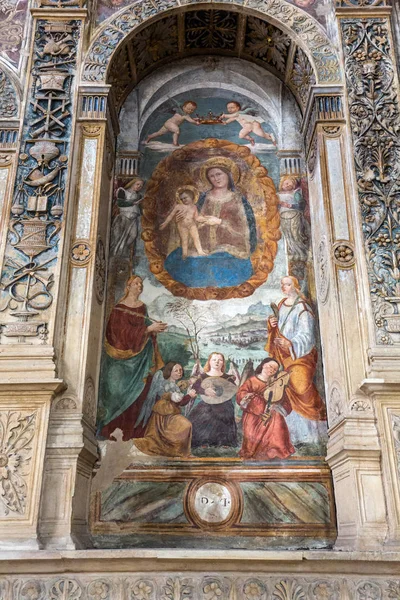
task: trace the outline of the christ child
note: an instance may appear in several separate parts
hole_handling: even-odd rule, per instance
[[[170,131],[173,135],[173,146],[179,146],[180,126],[186,121],[195,125],[200,125],[199,119],[193,119],[190,115],[196,110],[197,106],[196,102],[190,100],[185,102],[179,110],[171,118],[170,117],[158,131],[148,136],[145,143],[149,143],[151,140],[164,135]]]
[[[260,124],[265,120],[252,114],[247,111],[242,109],[241,104],[235,101],[231,101],[227,103],[227,114],[223,114],[221,118],[224,120],[225,125],[229,124],[236,121],[243,127],[239,133],[239,138],[248,140],[253,146],[255,142],[253,137],[249,135],[251,133],[271,141],[276,145],[276,142],[273,135],[265,132]]]
[[[160,227],[162,231],[172,220],[176,223],[181,241],[182,251],[182,258],[186,259],[188,255],[189,238],[191,238],[198,255],[201,256],[206,256],[207,254],[202,248],[198,231],[198,224],[207,223],[211,225],[219,224],[221,220],[214,217],[204,217],[199,215],[198,210],[195,204],[196,198],[196,189],[191,186],[186,186],[178,189],[177,194],[177,201],[174,207]]]

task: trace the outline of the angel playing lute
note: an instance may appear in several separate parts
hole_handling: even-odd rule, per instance
[[[252,133],[255,135],[271,141],[276,146],[276,141],[273,135],[264,131],[261,125],[265,120],[261,117],[257,116],[256,111],[250,108],[242,108],[241,104],[235,101],[231,101],[227,103],[227,114],[223,114],[221,117],[225,125],[229,124],[236,121],[243,127],[239,133],[239,138],[248,140],[253,145],[256,143],[253,137],[248,134]]]

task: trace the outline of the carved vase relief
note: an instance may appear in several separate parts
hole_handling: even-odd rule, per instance
[[[54,269],[56,262],[59,237],[64,213],[63,205],[68,165],[69,139],[72,115],[71,107],[77,42],[79,31],[79,21],[57,22],[38,21],[36,35],[31,85],[19,158],[17,180],[15,185],[4,264],[0,300],[0,317],[3,324],[2,333],[2,342],[7,343],[23,342],[46,343],[48,318],[42,318],[53,301]],[[80,249],[76,247],[75,252],[77,261]]]
[[[250,532],[258,521],[256,505],[261,500],[274,515],[280,505],[292,524],[299,523],[301,505],[309,501],[308,522],[331,523],[329,475],[322,465],[326,441],[326,415],[318,347],[315,300],[308,276],[312,267],[307,181],[301,170],[287,172],[277,155],[283,140],[281,125],[271,117],[271,107],[254,102],[241,93],[219,90],[174,94],[171,87],[164,102],[142,119],[139,131],[133,131],[128,111],[141,111],[133,95],[127,102],[120,145],[138,156],[135,174],[116,176],[110,240],[106,321],[99,387],[97,431],[104,456],[93,500],[93,532],[112,533],[115,521],[123,519],[128,531],[152,531],[157,520],[165,528],[173,512],[182,531],[230,531],[239,526]],[[300,481],[296,468],[318,463],[324,472],[323,483]],[[135,518],[141,491],[146,490],[149,514]],[[284,482],[271,476],[278,464],[294,469]],[[270,479],[249,477],[251,469],[262,464]],[[231,467],[244,469],[239,482],[230,481]],[[107,465],[119,463],[113,484]],[[163,474],[157,482],[154,470],[162,465]],[[203,478],[199,479],[189,475],[194,467]],[[157,515],[149,506],[158,501]],[[326,506],[318,517],[321,498]],[[137,150],[131,146],[133,137],[138,140]],[[292,104],[293,115],[299,115],[298,109]],[[216,467],[220,476],[211,478]]]

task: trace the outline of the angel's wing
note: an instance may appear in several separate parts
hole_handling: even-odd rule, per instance
[[[249,107],[245,107],[239,112],[241,113],[252,116],[258,116],[259,114],[257,110],[253,108]]]
[[[192,377],[197,377],[204,373],[204,370],[201,365],[200,361],[196,361],[192,369],[191,376]]]
[[[154,374],[149,391],[145,400],[142,407],[134,427],[136,428],[142,423],[144,428],[146,425],[150,418],[153,407],[157,400],[161,396],[164,391],[165,380],[161,369]]]
[[[240,386],[244,384],[246,380],[253,376],[254,376],[254,367],[253,360],[249,359],[246,364],[243,370],[240,381]]]
[[[238,369],[238,367],[235,362],[231,359],[230,360],[230,366],[228,371],[227,374],[233,376],[234,378],[235,385],[239,386],[240,380],[240,375]]]
[[[175,114],[177,113],[181,115],[184,115],[181,105],[173,98],[169,97],[167,102],[162,110],[162,112],[171,114],[171,113]]]

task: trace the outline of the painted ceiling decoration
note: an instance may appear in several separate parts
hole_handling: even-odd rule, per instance
[[[316,83],[314,70],[306,55],[287,34],[277,27],[256,17],[236,12],[217,9],[218,10],[194,10],[160,19],[126,40],[115,55],[110,68],[109,82],[113,85],[118,108],[120,108],[128,94],[138,82],[155,69],[171,61],[193,55],[203,54],[208,56],[213,53],[221,55],[239,57],[265,67],[288,85],[294,93],[303,111],[307,101],[310,86]]]

